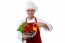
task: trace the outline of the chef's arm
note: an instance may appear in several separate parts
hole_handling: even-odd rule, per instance
[[[53,31],[52,30],[53,28],[51,24],[47,23],[43,23],[39,22],[37,23],[38,27],[42,27],[46,29],[45,30]]]
[[[49,30],[49,28],[47,24],[43,23],[42,22],[42,27],[44,27],[44,28]]]

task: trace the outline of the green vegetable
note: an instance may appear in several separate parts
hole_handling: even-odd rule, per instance
[[[23,34],[24,30],[24,25],[27,23],[23,22],[19,27],[17,30],[18,31],[22,32]]]

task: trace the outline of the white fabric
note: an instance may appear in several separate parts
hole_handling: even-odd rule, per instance
[[[31,23],[36,22],[34,17],[33,19],[29,20],[31,19],[27,19],[27,23]]]
[[[47,24],[49,28],[49,30],[47,29],[44,30],[51,31],[53,29],[52,25],[47,23],[42,20],[38,18],[36,18],[37,20],[37,22],[41,22]],[[18,37],[20,41],[22,41],[22,43],[26,43],[26,40],[22,40],[22,34],[21,32],[18,32],[18,36],[20,37]],[[34,17],[33,19],[29,20],[31,19],[27,19],[27,23],[31,23],[36,22]],[[26,19],[22,20],[22,22],[21,23],[26,21]]]
[[[28,1],[27,4],[27,9],[32,9],[30,8],[37,10],[38,10],[36,5],[31,1]]]
[[[22,40],[22,34],[19,30],[18,32],[18,38],[21,42]]]
[[[48,23],[47,24],[49,28],[49,31],[52,31],[53,29],[52,25]]]

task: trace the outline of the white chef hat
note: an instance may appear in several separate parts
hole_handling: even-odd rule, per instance
[[[31,9],[29,8],[36,10],[37,11],[38,10],[36,5],[31,1],[28,1],[27,4],[27,8],[25,9]]]

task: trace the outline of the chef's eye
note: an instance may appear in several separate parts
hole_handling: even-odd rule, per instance
[[[26,10],[29,11],[36,11],[34,10]]]

